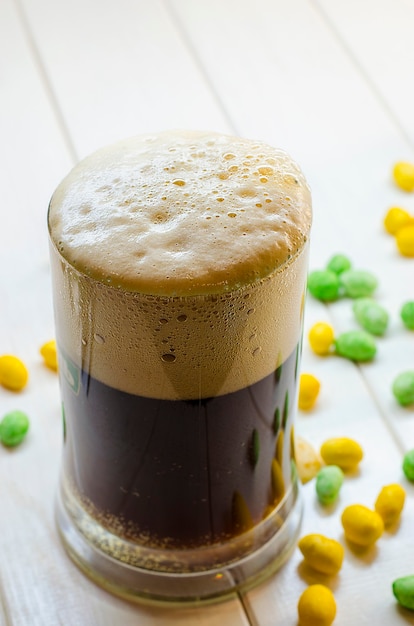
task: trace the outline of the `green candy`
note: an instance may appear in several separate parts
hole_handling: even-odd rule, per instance
[[[335,351],[337,355],[347,358],[353,361],[360,362],[370,361],[375,357],[377,349],[372,335],[362,330],[357,330],[353,331],[349,331],[341,334],[335,339]]]
[[[333,272],[338,275],[351,268],[351,262],[347,256],[340,254],[335,254],[329,261],[327,265],[327,269]]]
[[[5,446],[12,447],[16,446],[22,442],[26,435],[29,428],[29,420],[26,414],[18,410],[14,410],[5,415],[0,423],[0,440]]]
[[[339,293],[339,280],[337,274],[328,270],[315,270],[308,275],[308,288],[313,297],[324,302],[329,302],[337,300]]]
[[[398,403],[403,406],[408,406],[414,403],[414,371],[406,371],[399,374],[395,379],[392,386],[392,391]]]
[[[350,269],[341,273],[339,277],[340,283],[344,291],[344,295],[351,298],[368,297],[372,295],[378,286],[378,282],[375,276],[369,272],[362,270],[354,270]]]
[[[400,314],[402,320],[405,327],[410,330],[414,330],[414,301],[409,301],[404,303],[401,309]]]
[[[403,607],[414,611],[414,575],[410,575],[396,579],[392,584],[393,593],[399,604]]]
[[[385,332],[387,328],[389,320],[389,315],[385,309],[373,299],[369,298],[357,298],[353,304],[353,311],[356,319],[361,326],[367,331],[378,336],[382,336]]]
[[[341,469],[335,465],[329,465],[321,468],[316,477],[316,492],[319,502],[324,505],[328,505],[334,503],[337,498],[344,479],[344,475]]]
[[[408,480],[414,482],[414,449],[413,449],[409,451],[404,455],[402,467],[404,474]]]

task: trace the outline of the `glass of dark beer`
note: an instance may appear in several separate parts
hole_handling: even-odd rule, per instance
[[[48,219],[64,433],[63,457],[57,505],[57,526],[69,555],[95,581],[121,596],[155,602],[209,602],[255,585],[273,573],[289,554],[298,532],[302,509],[295,468],[293,420],[296,406],[311,210],[310,193],[301,170],[285,153],[263,143],[214,133],[174,131],[136,137],[99,150],[79,163],[60,184],[51,198]]]

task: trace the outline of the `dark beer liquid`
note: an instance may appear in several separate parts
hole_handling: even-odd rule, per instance
[[[226,395],[189,401],[173,401],[141,397],[123,392],[99,382],[85,372],[81,372],[62,355],[62,369],[70,372],[70,376],[60,375],[65,419],[65,469],[81,498],[103,525],[128,538],[152,546],[194,547],[210,544],[241,533],[260,522],[282,498],[291,481],[291,411],[294,407],[299,346],[277,370],[255,384]]]

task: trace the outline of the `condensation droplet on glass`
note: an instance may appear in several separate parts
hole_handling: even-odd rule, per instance
[[[187,319],[187,315],[184,314],[177,316],[177,320],[180,322],[185,322]]]
[[[100,335],[96,333],[94,335],[94,339],[97,343],[102,344],[106,343],[105,342],[105,338]]]
[[[169,363],[171,363],[175,361],[176,360],[176,356],[175,355],[170,353],[165,353],[167,354],[163,354],[161,358],[164,362]]]

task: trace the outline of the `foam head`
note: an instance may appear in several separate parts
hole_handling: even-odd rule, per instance
[[[270,273],[299,251],[307,237],[311,221],[309,189],[298,166],[283,152],[263,143],[225,135],[197,132],[166,132],[129,139],[100,150],[78,164],[55,191],[50,204],[49,223],[53,240],[64,258],[80,271],[113,286],[155,295],[181,295],[213,293],[232,290]]]
[[[56,299],[55,304],[58,341],[62,349],[75,364],[103,382],[137,395],[171,399],[209,397],[237,390],[270,374],[296,347],[300,337],[307,264],[307,242],[311,220],[310,191],[298,166],[283,152],[259,142],[212,133],[176,131],[133,138],[102,149],[79,163],[60,184],[50,201],[49,220]]]

